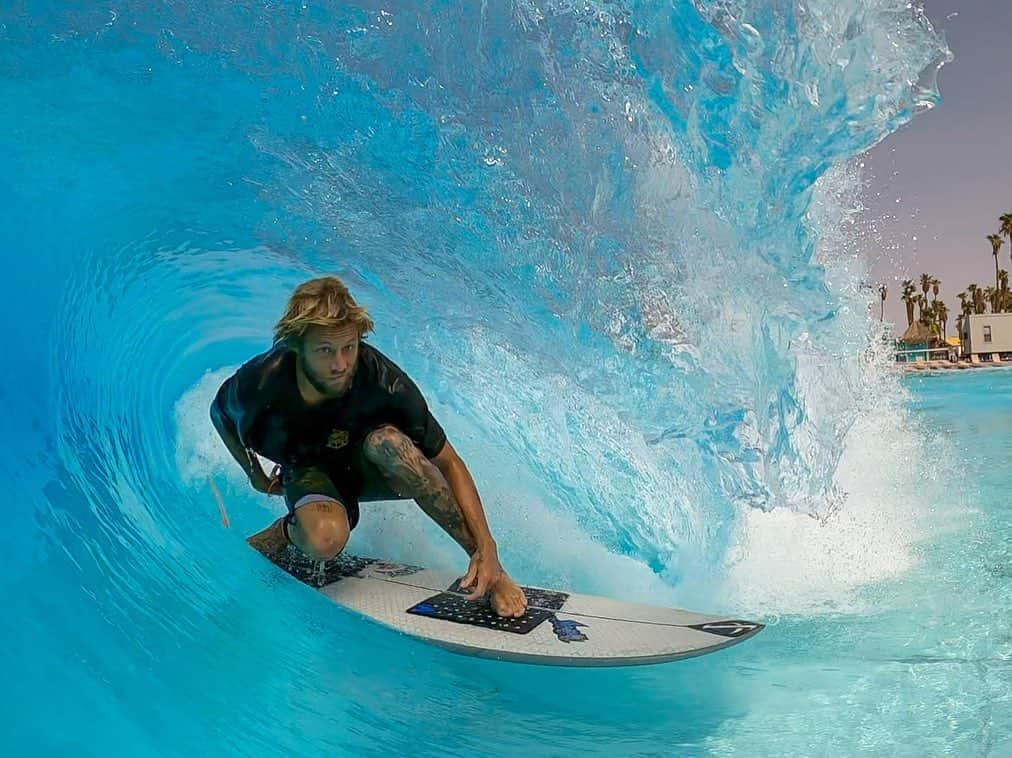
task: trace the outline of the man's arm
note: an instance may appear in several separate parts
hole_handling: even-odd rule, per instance
[[[448,440],[447,440],[438,454],[431,460],[446,480],[455,498],[469,530],[475,542],[475,550],[496,555],[497,546],[490,532],[478,492],[467,467]]]
[[[490,532],[480,498],[469,471],[446,437],[444,432],[429,410],[419,388],[404,374],[398,384],[395,401],[400,412],[399,430],[408,437],[401,442],[406,447],[399,453],[394,453],[397,462],[387,466],[386,474],[397,478],[395,470],[401,464],[413,474],[405,483],[420,506],[467,551],[471,558],[469,569],[461,581],[461,587],[473,588],[467,598],[473,600],[493,589],[493,605],[498,613],[513,616],[522,615],[525,604],[523,593],[503,571],[498,558],[498,547]]]
[[[262,492],[268,492],[270,488],[270,479],[263,470],[259,461],[240,441],[236,424],[221,410],[217,395],[210,407],[210,416],[212,423],[229,452],[243,470],[253,487]]]

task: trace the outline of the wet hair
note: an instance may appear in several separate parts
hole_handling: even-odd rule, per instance
[[[363,337],[375,327],[365,308],[357,304],[344,283],[336,276],[326,276],[304,282],[297,287],[291,296],[284,314],[274,327],[274,342],[282,342],[292,349],[300,348],[309,326],[317,326],[329,328],[339,328],[350,325],[357,327],[359,338]]]

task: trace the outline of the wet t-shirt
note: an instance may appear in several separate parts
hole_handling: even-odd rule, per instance
[[[428,458],[434,458],[442,449],[446,439],[444,431],[429,410],[421,392],[403,370],[371,345],[360,343],[357,367],[350,387],[343,396],[309,406],[302,398],[296,382],[296,354],[279,346],[250,360],[222,385],[215,399],[218,411],[235,426],[243,444],[272,461],[293,466],[317,466],[330,470],[341,470],[354,466],[361,443],[369,432],[382,425],[391,424],[409,437]]]

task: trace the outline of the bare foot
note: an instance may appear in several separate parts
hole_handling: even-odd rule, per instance
[[[282,528],[283,516],[263,530],[251,536],[247,540],[248,544],[269,559],[276,562],[284,552],[288,544]]]
[[[495,584],[490,591],[490,598],[492,607],[500,617],[522,617],[526,611],[527,603],[526,597],[522,589],[503,571]]]

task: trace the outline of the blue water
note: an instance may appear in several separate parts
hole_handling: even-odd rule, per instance
[[[868,307],[874,296],[855,240],[862,227],[860,153],[939,100],[933,76],[948,54],[937,32],[902,0],[769,2],[373,4],[245,2],[22,2],[0,8],[0,241],[6,272],[0,426],[6,499],[0,579],[0,734],[6,753],[39,755],[532,754],[682,755],[1007,754],[1012,750],[1012,670],[1009,477],[1012,371],[903,380],[892,373]],[[452,656],[366,624],[264,565],[242,539],[274,518],[280,505],[250,491],[208,424],[206,406],[221,379],[265,346],[292,286],[323,271],[343,276],[379,324],[374,341],[414,376],[476,478],[506,566],[523,581],[760,619],[770,626],[755,640],[714,656],[640,670],[576,671],[507,665]],[[367,509],[351,550],[462,571],[461,555],[408,503]],[[233,525],[222,528],[209,481],[219,484]]]

